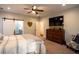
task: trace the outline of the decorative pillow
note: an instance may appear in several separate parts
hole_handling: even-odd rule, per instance
[[[79,35],[78,33],[73,41],[77,43],[78,45],[79,43]]]

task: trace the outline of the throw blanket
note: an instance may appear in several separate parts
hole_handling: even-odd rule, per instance
[[[16,35],[4,36],[3,39],[2,43],[0,45],[0,53],[5,54],[42,54],[46,53],[45,45],[44,44],[43,40],[42,40],[35,36],[28,34],[24,35]]]

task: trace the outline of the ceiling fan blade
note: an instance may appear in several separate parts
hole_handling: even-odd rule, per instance
[[[38,14],[38,12],[35,13]]]
[[[32,11],[28,12],[26,13],[31,13]]]
[[[37,10],[34,11],[44,12],[44,10],[35,9]]]
[[[25,13],[28,13],[26,14],[33,12],[31,11]]]
[[[33,5],[35,6],[32,6],[33,11],[34,10],[37,9],[37,6]]]
[[[32,10],[29,8],[24,8],[24,10]]]

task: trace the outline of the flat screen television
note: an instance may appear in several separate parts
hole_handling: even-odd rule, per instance
[[[63,16],[56,16],[58,17],[49,18],[49,26],[63,26]]]

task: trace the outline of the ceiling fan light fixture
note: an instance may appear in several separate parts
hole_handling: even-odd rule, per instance
[[[27,13],[31,13],[35,15],[40,14],[38,13],[40,12],[44,12],[44,10],[42,10],[38,9],[36,5],[33,5],[31,9],[27,8],[23,8],[26,10],[30,9],[28,10],[31,10]],[[39,16],[40,15],[38,15],[38,16]]]
[[[31,12],[34,14],[36,14],[36,12],[34,11]]]
[[[35,6],[33,6],[34,11],[37,7]]]

